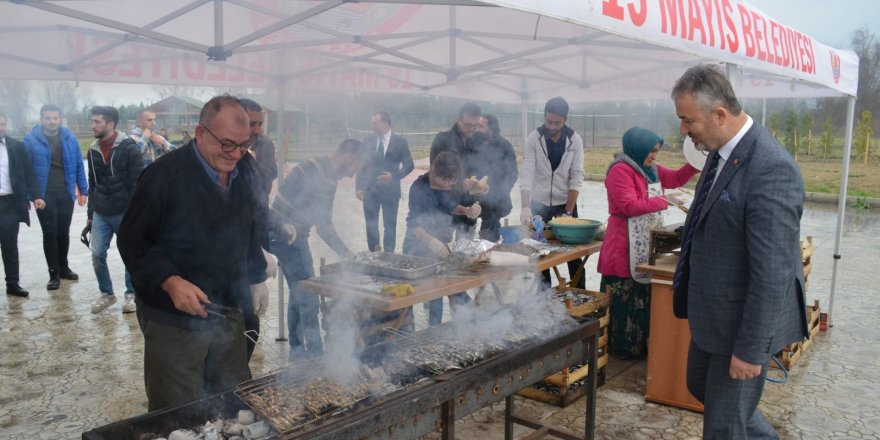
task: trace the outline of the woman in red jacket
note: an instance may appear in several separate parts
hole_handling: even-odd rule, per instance
[[[687,163],[676,171],[654,164],[664,139],[649,130],[633,127],[625,132],[622,139],[623,152],[617,154],[609,166],[605,181],[610,214],[598,263],[598,270],[602,275],[600,288],[604,292],[610,287],[612,293],[610,345],[610,354],[622,358],[640,358],[646,356],[649,327],[650,303],[650,289],[649,278],[633,275],[632,268],[647,257],[647,233],[650,228],[661,223],[659,212],[666,209],[676,196],[664,193],[666,189],[678,188],[688,182],[699,171]]]

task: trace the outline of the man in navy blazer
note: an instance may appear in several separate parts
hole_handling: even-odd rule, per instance
[[[689,350],[687,376],[688,390],[705,405],[703,437],[714,439],[779,438],[758,408],[770,358],[786,344],[803,340],[807,334],[799,226],[804,202],[804,186],[798,167],[790,155],[770,134],[743,111],[727,78],[716,66],[701,65],[690,68],[675,84],[672,95],[683,135],[690,136],[695,144],[704,146],[710,153],[685,225],[681,259],[674,280],[674,312],[678,318],[688,318],[692,338]]]
[[[356,179],[356,197],[363,202],[368,248],[371,252],[379,243],[378,217],[381,208],[384,228],[383,251],[394,252],[396,245],[396,231],[399,202],[401,195],[400,180],[414,170],[414,164],[406,139],[391,132],[391,120],[388,112],[380,111],[371,116],[371,129],[376,133],[367,137],[363,140],[364,149],[372,152],[368,157],[368,161],[358,173]]]
[[[39,190],[33,168],[25,150],[23,143],[6,135],[7,117],[0,112],[0,248],[5,273],[6,289],[6,294],[21,297],[26,297],[30,294],[19,285],[19,264],[17,238],[19,230],[19,223],[24,223],[30,226],[29,203],[29,197],[34,197],[34,206],[38,209],[42,209],[46,206],[44,200],[38,196]]]

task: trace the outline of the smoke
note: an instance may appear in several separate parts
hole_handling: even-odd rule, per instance
[[[534,281],[517,275],[506,286],[501,298],[516,298],[512,303],[495,302],[479,304],[472,302],[455,308],[450,324],[458,340],[476,339],[483,340],[496,340],[507,335],[526,334],[537,339],[547,339],[570,327],[574,321],[570,317],[563,303],[555,297],[555,292],[551,289],[540,289],[535,293]]]
[[[352,299],[344,294],[346,292],[337,292],[343,295],[333,295],[339,299],[333,300],[331,307],[323,317],[324,326],[327,331],[324,354],[320,361],[323,373],[326,378],[338,383],[353,383],[360,377],[361,365],[359,358],[359,341],[360,327],[358,323],[357,313],[359,308]]]
[[[508,301],[493,301],[481,299],[482,305],[473,302],[454,308],[451,320],[443,324],[443,335],[454,347],[456,341],[462,341],[462,346],[469,345],[466,341],[483,341],[492,342],[548,339],[572,327],[576,323],[569,315],[564,305],[555,295],[555,291],[548,289],[534,292],[534,281],[517,276],[507,284],[500,298]],[[322,318],[327,332],[324,354],[318,362],[323,376],[337,383],[354,383],[364,378],[362,373],[368,369],[359,361],[361,330],[357,314],[364,308],[342,290],[337,290],[333,295],[332,305]],[[333,274],[342,277],[352,277],[350,274]],[[416,329],[430,333],[432,329]]]

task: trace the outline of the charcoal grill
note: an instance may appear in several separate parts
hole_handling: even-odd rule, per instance
[[[489,358],[435,375],[398,362],[386,370],[402,383],[400,388],[383,395],[369,394],[349,409],[341,408],[328,409],[329,413],[308,423],[300,423],[295,430],[278,434],[279,439],[411,439],[439,430],[443,439],[454,439],[454,421],[496,401],[505,400],[505,439],[512,439],[514,423],[565,439],[592,439],[595,414],[596,359],[599,322],[592,319],[570,326],[549,337],[529,340],[497,353]],[[575,365],[583,359],[588,359],[589,365],[585,434],[581,436],[544,426],[537,422],[514,415],[514,394],[520,389],[530,385],[564,368]],[[169,434],[171,430],[200,425],[219,416],[230,415],[247,405],[231,391],[169,410],[158,411],[118,422],[86,432],[82,437],[87,440],[112,439],[139,439],[145,433]],[[369,348],[363,355],[364,364],[370,365],[403,356],[408,347],[386,342]],[[423,331],[415,342],[433,340],[446,330],[441,326]],[[251,384],[256,385],[274,380],[294,380],[309,379],[304,376],[277,377],[284,372],[270,375]]]

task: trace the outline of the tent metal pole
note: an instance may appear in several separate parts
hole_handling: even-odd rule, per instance
[[[766,106],[767,102],[766,98],[762,98],[762,112],[761,125],[765,127],[766,127],[766,118],[767,108]]]
[[[841,171],[841,175],[839,195],[834,249],[832,267],[832,274],[827,322],[829,327],[833,327],[833,308],[837,282],[838,264],[841,258],[840,251],[840,244],[842,237],[847,197],[848,177],[852,145],[854,118],[856,97],[850,96],[848,100],[847,110],[846,129],[843,160],[843,167]]]
[[[214,45],[217,47],[223,47],[223,37],[224,33],[223,24],[223,0],[214,0],[213,8],[214,16]]]
[[[522,82],[521,97],[521,139],[522,151],[525,151],[526,144],[529,131],[528,122],[528,95],[527,82],[524,78]]]
[[[286,86],[287,81],[282,77],[277,81],[278,93],[278,102],[276,120],[276,137],[279,143],[276,149],[276,158],[278,169],[278,188],[285,175],[285,166],[287,159],[287,141],[284,136],[285,130],[284,126],[285,116]],[[284,274],[282,270],[278,270],[278,284],[277,288],[278,294],[278,335],[275,341],[286,341],[285,308],[285,285]]]

